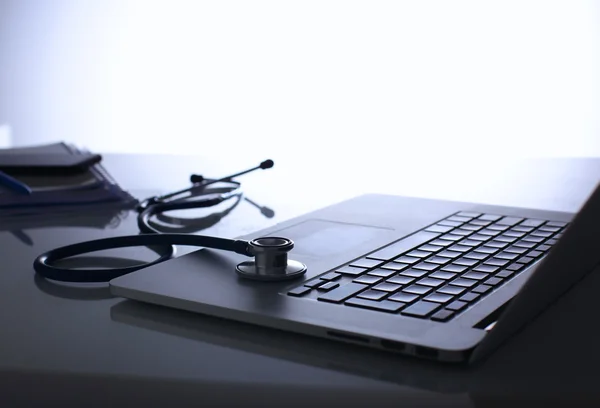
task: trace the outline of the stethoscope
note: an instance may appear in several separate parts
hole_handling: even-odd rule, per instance
[[[307,270],[307,266],[300,262],[288,258],[288,252],[294,248],[294,242],[288,238],[278,237],[260,237],[248,241],[182,233],[162,233],[151,225],[151,218],[170,211],[211,207],[232,199],[240,200],[243,194],[240,183],[232,179],[259,169],[268,169],[274,166],[273,160],[266,160],[256,167],[219,179],[207,179],[200,175],[193,175],[189,178],[193,186],[170,193],[145,199],[137,205],[137,223],[141,234],[93,240],[56,248],[38,256],[34,261],[34,271],[45,278],[56,281],[85,283],[96,282],[107,282],[118,277],[171,259],[175,253],[175,245],[201,247],[228,251],[255,258],[238,264],[235,269],[238,276],[258,281],[279,281],[292,279],[302,276]],[[141,246],[148,247],[159,255],[158,260],[127,267],[107,269],[90,269],[80,270],[60,267],[52,264],[71,257],[98,251]],[[219,188],[217,184],[226,184]]]

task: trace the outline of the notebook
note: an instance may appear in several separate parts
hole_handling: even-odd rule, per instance
[[[19,194],[0,186],[0,217],[19,215],[46,214],[60,212],[78,211],[84,208],[100,207],[105,208],[132,208],[137,204],[137,200],[131,195],[120,187],[101,163],[97,163],[81,173],[65,175],[33,174],[14,176],[20,181],[28,185],[32,191],[31,195]],[[75,155],[89,152],[64,142],[57,142],[48,144],[4,149],[0,149],[0,155],[39,154],[64,154]]]

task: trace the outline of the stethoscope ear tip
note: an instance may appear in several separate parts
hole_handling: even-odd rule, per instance
[[[270,168],[274,166],[274,164],[273,160],[268,159],[268,160],[263,161],[260,166],[261,169],[266,169]]]

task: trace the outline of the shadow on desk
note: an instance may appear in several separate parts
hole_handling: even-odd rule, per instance
[[[0,383],[5,390],[0,397],[0,406],[129,406],[328,406],[456,406],[457,397],[463,396],[461,406],[496,407],[519,403],[531,404],[541,402],[546,406],[600,406],[600,353],[597,348],[600,343],[600,325],[597,318],[599,310],[597,292],[600,287],[600,267],[530,325],[480,365],[473,367],[446,365],[306,336],[125,300],[110,308],[111,320],[143,329],[155,331],[196,341],[307,365],[379,380],[413,389],[414,394],[403,387],[386,390],[315,388],[261,384],[220,383],[155,380],[137,377],[107,377],[102,376],[0,373]]]
[[[504,405],[509,401],[541,401],[555,405],[596,402],[595,406],[600,406],[600,325],[597,318],[599,310],[597,292],[600,287],[600,267],[579,285],[564,296],[528,327],[504,345],[485,362],[473,367],[446,365],[335,342],[329,340],[284,332],[176,310],[125,300],[111,307],[111,319],[130,325],[202,342],[356,375],[405,386],[418,390],[435,392],[448,397],[467,393],[476,406]]]

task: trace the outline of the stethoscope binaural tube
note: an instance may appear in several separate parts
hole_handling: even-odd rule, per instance
[[[240,199],[243,195],[239,183],[231,180],[235,177],[257,169],[265,169],[273,166],[273,161],[267,160],[257,167],[220,179],[205,179],[201,176],[193,175],[192,181],[200,184],[168,194],[144,200],[138,207],[137,223],[142,234],[95,240],[69,245],[46,252],[35,259],[33,264],[35,272],[48,279],[65,282],[106,282],[129,273],[163,262],[173,257],[176,245],[210,248],[233,252],[250,257],[256,257],[251,261],[242,262],[236,266],[236,273],[242,277],[256,280],[271,281],[293,279],[305,273],[307,269],[305,265],[287,258],[287,254],[294,246],[294,242],[286,238],[276,237],[259,238],[249,241],[180,233],[161,233],[150,225],[150,218],[169,211],[211,207],[233,198]],[[159,255],[157,260],[133,266],[109,269],[89,269],[81,270],[59,267],[51,264],[71,257],[103,250],[125,248],[128,247],[148,247]],[[209,185],[217,183],[227,183],[229,187],[205,189]],[[172,198],[186,193],[191,193],[191,197]],[[213,197],[198,199],[209,195]]]

